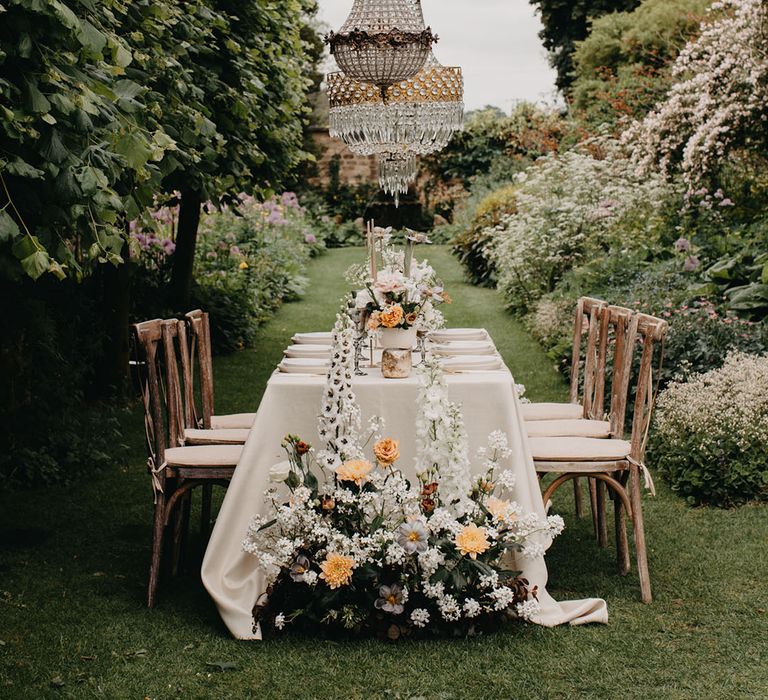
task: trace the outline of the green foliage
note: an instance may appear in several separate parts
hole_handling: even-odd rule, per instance
[[[324,251],[323,231],[334,228],[332,224],[319,222],[302,207],[293,193],[284,194],[261,203],[247,195],[241,195],[238,205],[209,213],[203,218],[195,262],[195,282],[192,292],[192,303],[210,313],[214,349],[218,352],[229,352],[251,345],[257,328],[270,318],[283,302],[297,299],[305,289],[304,269],[308,260]],[[135,303],[132,314],[138,318],[168,316],[170,303],[167,293],[174,245],[170,238],[177,219],[177,209],[168,207],[157,210],[132,236],[138,265],[134,277]]]
[[[633,11],[607,14],[594,20],[589,35],[582,41],[577,43],[573,58],[574,66],[572,91],[573,105],[580,119],[593,126],[605,123],[614,124],[623,117],[642,118],[664,95],[671,84],[670,65],[688,40],[696,36],[705,11],[711,0],[644,0]]]
[[[61,1],[15,0],[8,5],[0,23],[0,145],[0,207],[5,211],[0,227],[0,260],[5,274],[17,274],[12,259],[18,260],[24,273],[35,279],[48,272],[60,278],[70,274],[79,280],[91,267],[100,263],[120,264],[123,239],[121,216],[129,207],[129,192],[139,182],[151,179],[158,172],[157,163],[174,143],[165,133],[143,129],[144,105],[137,99],[144,90],[126,77],[126,70],[132,60],[130,48],[120,35],[117,16],[124,4],[119,0],[65,4]]]
[[[590,23],[598,17],[611,13],[630,10],[637,6],[640,0],[528,0],[534,6],[540,16],[543,26],[539,35],[545,47],[550,53],[550,61],[557,72],[556,86],[560,89],[567,92],[573,80],[573,55],[577,42],[584,39],[589,33]]]
[[[741,354],[731,354],[722,367],[671,385],[660,398],[655,421],[655,430],[650,453],[654,463],[670,486],[692,505],[705,504],[727,507],[755,499],[764,500],[768,497],[768,452],[764,449],[768,434],[768,358]]]
[[[502,223],[504,216],[515,214],[516,208],[515,185],[507,185],[489,193],[477,203],[470,223],[454,238],[452,250],[464,267],[469,279],[473,284],[490,287],[496,286],[496,272],[493,260],[488,256],[487,248],[493,238],[489,231]]]
[[[92,378],[102,341],[96,291],[87,295],[72,281],[60,282],[51,278],[45,278],[35,283],[28,279],[18,283],[0,282],[0,310],[3,320],[3,332],[0,336],[0,442],[3,446],[0,456],[1,488],[71,482],[92,477],[95,472],[112,465],[120,454],[121,442],[116,409],[108,405],[88,405],[82,389]]]

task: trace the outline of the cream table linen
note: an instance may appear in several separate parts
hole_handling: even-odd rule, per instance
[[[252,627],[252,609],[265,588],[265,581],[252,556],[242,551],[242,544],[251,518],[264,507],[263,493],[269,486],[268,471],[273,464],[285,458],[279,443],[286,434],[295,434],[316,445],[320,444],[317,432],[317,419],[325,377],[284,374],[276,372],[269,381],[248,439],[219,513],[202,565],[202,580],[232,635],[239,639],[259,639],[261,634]],[[507,368],[494,371],[478,371],[446,375],[450,399],[462,405],[471,454],[486,443],[490,431],[500,430],[507,434],[512,452],[508,465],[516,474],[515,499],[525,511],[545,517],[545,512],[512,375]],[[355,377],[354,388],[364,421],[373,416],[382,416],[386,422],[386,435],[400,440],[401,459],[397,464],[409,478],[415,477],[415,419],[418,408],[418,380],[413,374],[409,379],[389,380],[382,378],[378,369],[371,369],[366,377]],[[547,570],[544,557],[532,560],[521,558],[515,565],[538,591],[542,611],[534,621],[545,626],[607,622],[607,606],[601,598],[558,603],[546,592]]]

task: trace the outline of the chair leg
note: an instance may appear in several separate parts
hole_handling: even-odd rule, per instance
[[[157,591],[163,552],[165,525],[165,500],[163,494],[158,494],[158,499],[155,505],[153,529],[153,535],[152,552],[148,588],[148,596],[147,603],[149,609],[153,608],[156,602]]]
[[[597,480],[593,478],[588,478],[588,482],[590,495],[590,503],[593,526],[593,530],[596,537],[598,532],[598,520],[597,515],[598,511],[597,496]]]
[[[177,576],[182,566],[188,531],[190,509],[192,492],[188,491],[183,497],[177,505],[176,511],[173,515],[172,521],[173,535],[172,541],[171,568],[171,576]]]
[[[640,580],[641,596],[643,603],[652,603],[652,597],[648,566],[641,497],[641,478],[639,468],[632,464],[630,478],[630,499],[632,510],[632,516],[638,574]]]
[[[210,484],[204,484],[202,488],[201,526],[200,530],[203,546],[206,546],[210,533],[212,502],[212,492],[213,486]]]
[[[598,545],[603,548],[608,547],[608,540],[606,516],[606,487],[604,482],[596,480],[596,507],[597,529],[597,537]]]
[[[577,479],[573,479],[573,485],[575,505],[575,511],[577,519],[581,519],[583,516],[582,488],[580,479],[576,478]]]
[[[614,498],[614,515],[617,559],[618,571],[619,575],[623,576],[627,575],[631,567],[627,534],[625,513],[623,505],[619,498]]]

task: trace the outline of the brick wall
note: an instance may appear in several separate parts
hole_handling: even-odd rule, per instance
[[[367,157],[355,156],[341,140],[330,137],[328,128],[312,128],[311,135],[319,153],[317,165],[317,176],[310,179],[311,184],[326,187],[329,181],[329,165],[334,155],[340,156],[340,178],[341,184],[354,185],[364,183],[378,182],[378,173],[376,160],[374,156]]]

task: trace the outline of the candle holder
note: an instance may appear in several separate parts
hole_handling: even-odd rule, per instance
[[[418,364],[420,365],[424,363],[426,358],[426,345],[427,331],[421,330],[417,330],[417,349],[420,354],[420,361]]]
[[[367,325],[369,316],[368,311],[350,306],[347,311],[355,326],[354,351],[354,376],[365,376],[366,374],[361,368],[361,362],[363,359],[363,349],[366,343],[367,337]]]

